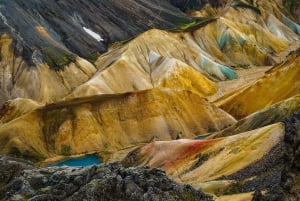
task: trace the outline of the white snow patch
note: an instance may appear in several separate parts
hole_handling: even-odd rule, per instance
[[[95,39],[100,42],[100,41],[104,41],[104,39],[97,33],[93,31],[92,30],[85,27],[83,27],[84,31],[88,34]]]

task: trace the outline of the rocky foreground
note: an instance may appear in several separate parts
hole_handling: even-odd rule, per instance
[[[63,167],[51,167],[38,169],[29,164],[8,158],[2,157],[0,160],[1,177],[0,190],[0,197],[3,200],[19,200],[42,201],[66,200],[71,201],[91,200],[106,201],[110,200],[113,201],[130,200],[143,201],[153,201],[160,200],[169,201],[180,200],[184,201],[188,200],[207,201],[212,200],[211,196],[205,195],[202,191],[193,189],[190,185],[180,185],[169,179],[163,171],[159,169],[151,169],[147,167],[124,168],[120,163],[114,163],[97,166],[90,166],[85,168]]]

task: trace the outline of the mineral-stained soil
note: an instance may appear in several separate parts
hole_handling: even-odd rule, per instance
[[[238,201],[259,200],[300,201],[299,156],[300,110],[300,49],[299,0],[87,0],[0,0],[0,200],[110,200],[114,201],[133,200],[195,200]],[[89,167],[44,167],[61,160],[89,155],[94,154],[105,164]]]
[[[220,197],[236,195],[236,199],[243,193],[253,193],[253,200],[266,200],[270,201],[283,200],[299,200],[299,163],[300,111],[297,111],[283,121],[284,125],[280,124],[275,124],[270,126],[274,131],[264,131],[270,127],[266,127],[246,133],[223,138],[217,138],[213,140],[188,141],[170,141],[164,142],[160,141],[150,143],[131,152],[123,161],[123,165],[129,166],[148,165],[153,168],[160,167],[173,179],[181,183],[188,183],[196,188],[200,188],[205,192]],[[266,151],[262,148],[268,146],[268,143],[273,143],[272,148]],[[281,138],[276,141],[276,136],[279,132],[283,134]],[[241,137],[244,142],[236,140]],[[282,125],[285,129],[277,129]],[[260,142],[253,140],[261,138]],[[230,146],[232,151],[226,151]],[[262,157],[259,157],[261,151],[263,153]],[[268,132],[267,137],[262,137]],[[230,161],[233,156],[236,159]],[[254,157],[255,158],[251,163],[250,160]],[[236,169],[233,173],[229,171]],[[249,162],[245,165],[245,160]],[[247,141],[251,142],[248,145]]]

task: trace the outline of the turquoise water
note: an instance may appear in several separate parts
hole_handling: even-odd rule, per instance
[[[198,136],[194,138],[197,140],[202,140],[206,138],[208,136]]]
[[[75,158],[69,159],[62,161],[59,162],[52,165],[53,166],[70,166],[75,167],[82,166],[99,165],[101,162],[97,156],[95,155],[86,155],[86,156]]]

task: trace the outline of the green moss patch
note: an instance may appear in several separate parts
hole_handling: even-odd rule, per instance
[[[45,159],[45,156],[44,156],[37,151],[33,148],[32,149],[32,146],[30,150],[22,150],[22,152],[19,148],[15,147],[12,147],[9,151],[8,155],[13,157],[22,159],[34,162],[38,162],[41,161]]]
[[[298,23],[300,23],[299,18],[299,14],[297,19],[297,12],[299,12],[300,4],[300,0],[286,0],[282,2],[284,3],[283,4],[287,11],[289,15],[293,16],[297,22]]]
[[[100,55],[100,53],[99,52],[95,52],[91,54],[86,57],[87,60],[91,63],[95,63],[98,58]]]
[[[61,154],[67,156],[71,155],[71,147],[68,145],[61,145]]]
[[[70,63],[75,61],[76,57],[74,54],[66,50],[62,49],[58,47],[52,46],[48,46],[44,48],[43,47],[42,51],[45,61],[49,66],[52,69],[57,71],[59,70],[63,70],[64,66],[69,64]]]
[[[43,111],[43,133],[46,145],[47,145],[47,149],[50,151],[55,151],[55,140],[56,134],[58,131],[60,127],[65,121],[69,119],[74,120],[75,116],[71,110],[65,108],[61,110],[59,109],[47,111]],[[64,147],[61,147],[61,151],[63,155],[69,155],[71,150],[67,147],[62,146]]]
[[[173,29],[171,31],[181,32],[181,31],[185,32],[189,32],[194,31],[216,20],[215,18],[211,17],[198,17],[196,18],[192,18],[194,19],[190,21],[185,23],[181,23],[179,24]]]

